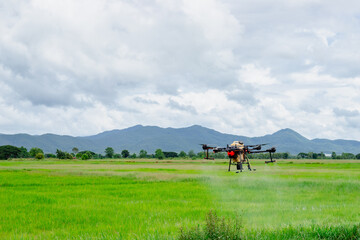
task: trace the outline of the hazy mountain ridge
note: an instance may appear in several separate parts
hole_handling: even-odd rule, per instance
[[[269,147],[275,146],[278,152],[288,152],[295,154],[302,152],[319,152],[330,153],[334,151],[338,153],[347,152],[356,153],[360,153],[360,142],[353,140],[339,140],[317,139],[309,140],[295,131],[288,128],[280,130],[274,133],[259,137],[248,137],[221,133],[217,131],[197,125],[184,128],[163,128],[155,126],[147,126],[137,125],[126,129],[106,131],[92,136],[80,137],[74,137],[66,135],[46,134],[40,135],[18,134],[9,135],[7,134],[0,134],[0,145],[6,145],[23,146],[29,149],[33,147],[40,147],[47,153],[53,153],[58,149],[70,152],[73,147],[77,147],[81,150],[90,150],[99,153],[104,153],[104,149],[109,146],[114,148],[115,152],[120,152],[124,149],[137,153],[142,149],[152,153],[159,147],[164,151],[173,151],[178,152],[182,150],[187,151],[192,149],[196,151],[201,151],[200,143],[207,143],[216,146],[225,146],[235,140],[241,140],[246,144],[269,143]]]

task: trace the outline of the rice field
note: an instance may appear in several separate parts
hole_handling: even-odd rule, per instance
[[[304,229],[340,227],[350,228],[360,223],[360,161],[352,160],[283,160],[273,164],[265,165],[263,161],[252,161],[256,171],[239,173],[227,172],[227,161],[191,160],[155,160],[141,159],[133,161],[107,159],[86,161],[76,160],[63,161],[55,159],[40,161],[25,159],[17,160],[0,161],[0,239],[177,239],[181,227],[189,228],[203,224],[206,214],[211,210],[216,211],[218,215],[228,218],[240,217],[245,238],[281,239],[276,237],[286,229]]]

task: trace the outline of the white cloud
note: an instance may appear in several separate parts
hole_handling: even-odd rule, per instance
[[[229,8],[225,5],[219,1],[213,0],[200,0],[198,1],[184,0],[184,11],[189,17],[193,22],[199,26],[199,30],[202,31],[205,37],[214,48],[217,49],[231,48],[237,45],[237,42],[240,40],[242,32],[242,25],[238,21],[232,14]]]
[[[240,70],[239,71],[239,77],[240,81],[245,81],[243,82],[254,84],[252,85],[257,85],[261,87],[278,83],[278,81],[276,78],[272,77],[270,72],[270,68],[262,68],[258,67],[253,64],[245,64],[247,65],[242,66]]]
[[[123,128],[137,124],[179,127],[198,124],[229,133],[253,136],[270,133],[288,126],[310,138],[317,137],[359,139],[359,116],[352,116],[360,110],[360,70],[358,66],[360,59],[359,1],[349,1],[345,3],[314,1],[240,1],[228,0],[174,1],[152,0],[144,2],[132,1],[61,1],[29,0],[0,3],[0,132],[5,133],[25,132],[38,134],[48,132],[76,135],[88,135],[115,128]]]
[[[312,34],[318,38],[324,45],[324,46],[329,47],[330,44],[332,44],[336,35],[336,33],[326,29],[303,29],[301,30],[297,30],[294,32],[299,33],[308,33]]]

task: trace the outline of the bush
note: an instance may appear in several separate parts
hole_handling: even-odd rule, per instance
[[[45,153],[45,158],[56,158],[56,155],[51,153],[47,153],[46,155]]]
[[[58,149],[57,149],[56,153],[56,157],[59,159],[73,159],[73,157],[70,153],[64,152]]]
[[[77,153],[76,158],[82,159],[81,158],[81,157],[83,154],[87,154],[89,158],[89,159],[94,158],[96,157],[94,156],[98,155],[94,152],[87,150],[83,150],[85,151],[79,151],[81,152]]]
[[[87,153],[85,153],[81,156],[81,160],[88,160],[90,158]]]
[[[39,154],[38,152],[35,156],[35,158],[39,160],[44,159],[45,155],[44,157],[44,154],[39,152]]]
[[[35,147],[34,147],[30,149],[29,154],[31,157],[37,157],[35,156],[39,153],[43,153],[44,154],[43,150],[39,148]]]
[[[106,158],[102,155],[100,154],[96,154],[92,155],[92,158],[95,159],[101,159]]]
[[[214,211],[209,211],[206,217],[206,222],[204,227],[197,226],[192,228],[188,230],[183,229],[185,228],[180,228],[180,233],[179,240],[186,240],[190,239],[199,240],[205,240],[205,239],[209,240],[222,239],[237,240],[241,239],[240,231],[242,226],[240,220],[237,218],[234,219],[230,218],[218,217]]]

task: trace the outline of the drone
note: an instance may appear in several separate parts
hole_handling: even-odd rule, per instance
[[[229,159],[229,164],[228,171],[230,171],[231,165],[236,165],[237,169],[237,173],[243,171],[243,164],[247,164],[248,170],[251,171],[256,171],[256,169],[252,169],[249,161],[248,154],[269,152],[270,156],[270,161],[265,161],[265,163],[272,163],[276,162],[272,157],[272,153],[276,153],[276,148],[274,147],[264,150],[262,150],[262,146],[267,145],[267,144],[248,145],[244,145],[244,143],[240,141],[235,141],[230,145],[225,146],[227,147],[222,148],[216,147],[212,147],[205,144],[201,144],[204,151],[206,150],[205,159],[209,159],[208,149],[212,149],[214,153],[221,152],[227,152]]]

